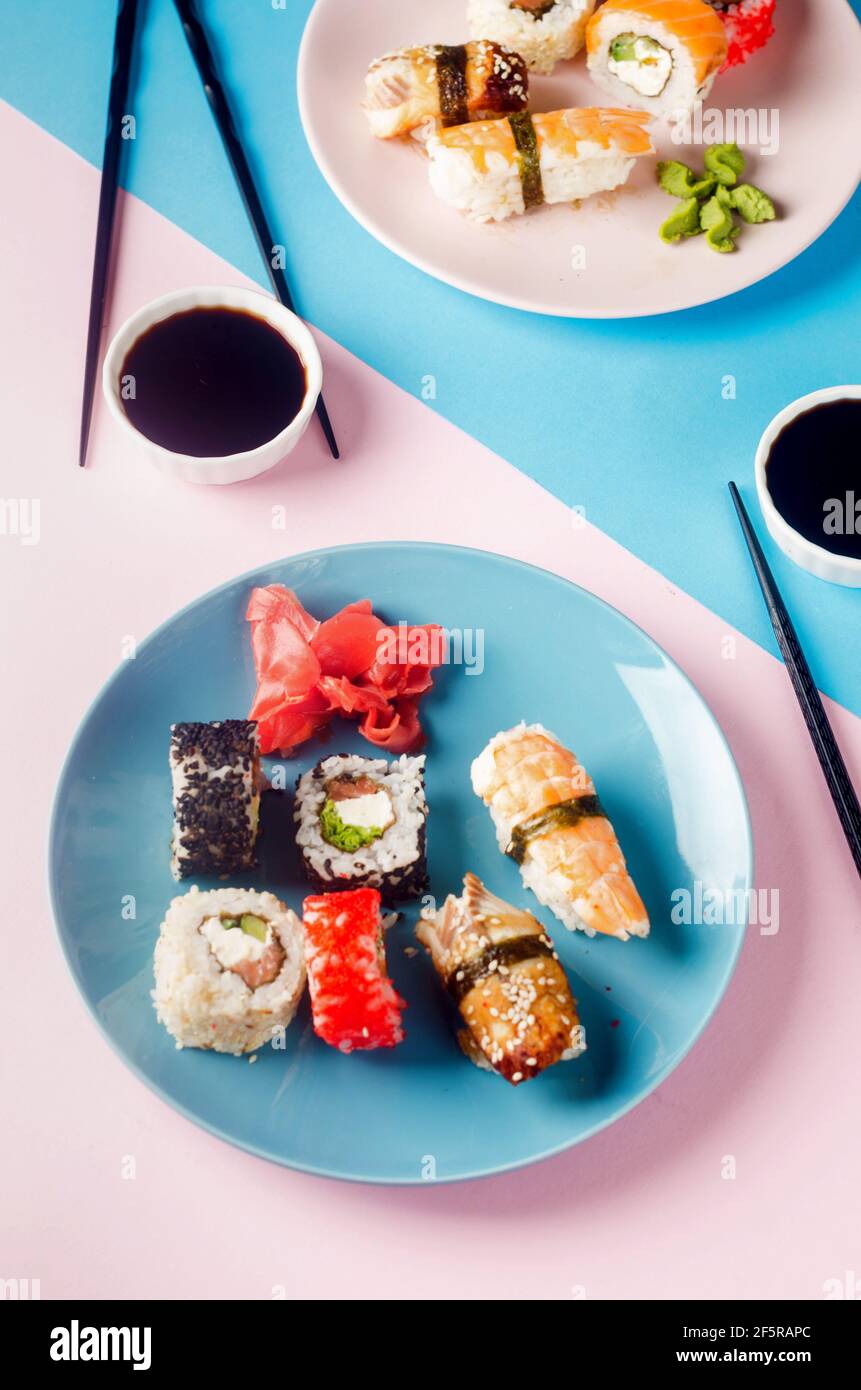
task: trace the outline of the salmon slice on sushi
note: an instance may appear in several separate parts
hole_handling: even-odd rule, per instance
[[[518,863],[524,884],[570,929],[612,936],[624,941],[633,936],[646,937],[650,930],[647,912],[628,871],[616,834],[597,796],[594,783],[571,751],[541,725],[523,723],[494,737],[472,764],[472,788],[490,809],[500,848]]]
[[[363,107],[373,135],[381,139],[390,139],[435,128],[461,124],[478,118],[526,109],[528,98],[528,70],[520,54],[480,36],[477,41],[455,46],[435,44],[397,50],[372,62],[366,76]]]
[[[481,1067],[492,1069],[516,1086],[558,1062],[574,1058],[585,1050],[585,1037],[566,975],[546,931],[532,915],[511,905],[489,892],[476,875],[466,874],[461,897],[449,896],[439,910],[425,912],[415,934],[429,953],[435,969],[465,1024],[458,1038],[466,1055]]]
[[[644,108],[654,116],[671,121],[682,121],[698,102],[705,99],[727,56],[727,37],[721,20],[707,0],[606,0],[588,22],[586,37],[587,61],[592,79],[614,100]]]
[[[549,113],[517,113],[503,120],[477,122],[440,131],[428,141],[430,183],[436,195],[477,222],[498,221],[542,205],[577,201],[625,184],[638,157],[655,154],[647,128],[650,118],[646,112],[596,108],[574,108]]]

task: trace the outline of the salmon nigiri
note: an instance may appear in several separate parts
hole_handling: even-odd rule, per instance
[[[642,106],[652,114],[672,120],[683,120],[697,102],[704,100],[727,56],[727,36],[718,14],[706,0],[606,0],[589,21],[586,37],[587,59],[590,72],[597,84],[619,101]]]
[[[475,122],[442,130],[428,140],[430,186],[439,198],[476,221],[501,220],[543,204],[569,203],[624,185],[639,157],[655,154],[647,128],[651,118],[646,111],[611,108],[571,108],[554,112],[516,113],[503,120]]]
[[[519,864],[524,884],[571,930],[580,929],[591,935],[598,933],[625,939],[648,936],[649,922],[646,910],[628,871],[616,834],[598,799],[593,782],[574,755],[542,726],[521,724],[494,737],[471,765],[472,785],[477,795],[487,804],[496,827],[500,848]]]

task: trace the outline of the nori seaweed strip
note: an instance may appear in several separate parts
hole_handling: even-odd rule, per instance
[[[538,935],[532,934],[513,938],[490,946],[477,958],[456,968],[446,980],[446,989],[457,1006],[474,987],[494,972],[492,965],[507,967],[535,957],[554,957],[555,953]]]
[[[508,119],[514,138],[518,153],[519,172],[525,209],[542,204],[544,200],[544,195],[537,138],[532,118],[529,112],[524,111],[510,115]]]
[[[442,125],[446,127],[468,123],[469,118],[466,75],[467,50],[465,45],[449,46],[441,46],[437,50],[436,67],[439,101]]]
[[[510,843],[505,852],[519,864],[523,862],[530,839],[548,831],[556,826],[573,826],[583,819],[606,816],[598,797],[594,795],[586,795],[546,807],[518,824],[512,831]]]

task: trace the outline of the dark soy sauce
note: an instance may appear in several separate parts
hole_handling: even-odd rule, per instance
[[[776,508],[792,527],[811,542],[834,553],[861,559],[861,399],[844,398],[818,405],[797,416],[784,427],[772,443],[766,465],[766,484]]]
[[[130,348],[121,369],[121,398],[129,420],[143,435],[172,452],[199,457],[225,456],[254,449],[277,436],[298,415],[306,393],[306,370],[298,353],[274,327],[250,313],[223,307],[203,307],[180,312],[152,325]]]

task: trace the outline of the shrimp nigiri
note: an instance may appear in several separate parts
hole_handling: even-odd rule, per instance
[[[467,1026],[458,1036],[465,1054],[478,1065],[494,1070],[515,1086],[561,1060],[569,1060],[585,1050],[585,1037],[566,976],[548,935],[533,915],[516,908],[490,893],[475,875],[465,875],[462,897],[449,896],[438,911],[425,911],[415,934],[431,955],[432,962]]]
[[[471,765],[472,786],[491,811],[501,849],[519,864],[524,884],[571,930],[582,929],[589,935],[601,933],[625,940],[649,935],[647,912],[631,878],[613,828],[598,799],[593,782],[574,755],[542,726],[521,724],[494,737]]]

